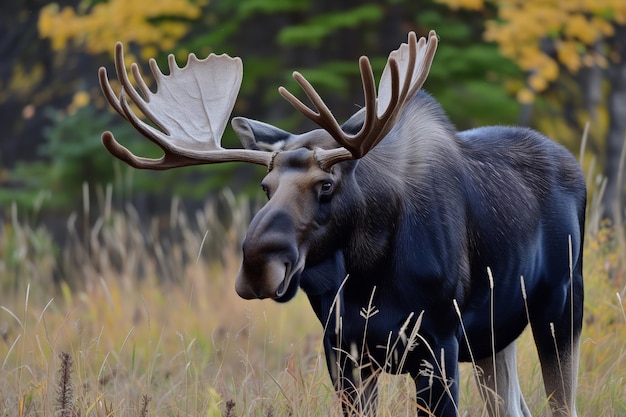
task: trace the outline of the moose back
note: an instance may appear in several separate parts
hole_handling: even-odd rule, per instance
[[[116,45],[115,67],[123,89],[117,95],[110,85],[104,67],[99,73],[102,90],[113,108],[141,133],[164,150],[162,159],[136,157],[105,131],[101,140],[112,155],[139,169],[158,169],[236,161],[265,165],[269,171],[261,183],[269,201],[252,219],[242,246],[242,264],[234,285],[238,294],[245,299],[269,298],[282,302],[290,300],[302,287],[324,329],[324,344],[329,373],[343,401],[344,414],[375,413],[376,379],[381,372],[407,372],[415,379],[417,415],[458,416],[458,361],[473,361],[481,394],[491,415],[530,416],[517,379],[515,341],[530,321],[543,375],[545,388],[554,416],[576,415],[575,394],[583,300],[582,253],[586,189],[578,163],[567,150],[535,131],[516,127],[484,127],[458,133],[436,101],[421,89],[429,71],[439,39],[433,31],[425,39],[409,33],[408,41],[390,54],[377,91],[368,58],[359,60],[366,105],[341,126],[312,86],[298,72],[293,75],[315,107],[311,109],[282,87],[279,92],[298,110],[321,128],[297,135],[262,122],[236,117],[231,122],[245,149],[223,149],[220,142],[241,83],[242,60],[222,55],[199,60],[192,53],[183,69],[169,56],[170,75],[163,75],[153,59],[150,64],[157,88],[152,92],[141,78],[136,64],[130,65],[137,87],[127,76],[121,43]],[[128,96],[151,123],[144,122],[130,108]]]

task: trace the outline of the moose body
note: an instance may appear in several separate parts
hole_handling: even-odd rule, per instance
[[[288,93],[280,92],[299,110],[324,128],[296,135],[262,122],[237,117],[231,122],[246,150],[223,150],[215,138],[210,149],[179,150],[173,139],[184,115],[178,115],[175,124],[163,125],[159,97],[140,82],[145,101],[133,90],[124,69],[121,45],[116,51],[118,77],[132,99],[166,134],[144,124],[132,114],[123,94],[116,98],[102,69],[100,75],[103,91],[115,109],[166,151],[159,161],[135,157],[106,131],[102,141],[112,154],[138,168],[163,169],[177,166],[237,160],[265,164],[269,171],[261,183],[269,201],[252,219],[242,246],[242,265],[234,286],[242,298],[270,298],[285,303],[302,287],[324,329],[324,345],[329,372],[344,401],[344,413],[373,413],[379,372],[407,372],[415,379],[418,415],[457,416],[458,361],[472,361],[491,415],[530,416],[520,390],[516,372],[515,341],[530,321],[540,360],[546,389],[554,415],[576,415],[574,398],[583,302],[582,251],[586,190],[579,164],[568,151],[537,132],[526,128],[484,127],[458,133],[436,101],[419,89],[429,69],[437,39],[432,32],[427,43],[409,36],[409,44],[392,53],[377,96],[363,59],[361,65],[367,105],[340,127],[307,82],[295,76],[319,112],[313,112]],[[158,83],[171,82],[164,95],[177,90],[170,87],[187,75],[199,76],[191,57],[187,74],[170,62],[173,78],[168,80],[152,68]],[[225,126],[208,121],[208,129],[219,137]],[[216,68],[233,64],[221,56]],[[230,77],[231,69],[223,69],[224,77]]]
[[[271,199],[251,223],[244,245],[244,256],[241,277],[249,287],[237,289],[244,298],[270,297],[287,302],[301,286],[325,329],[324,342],[329,369],[339,389],[357,402],[352,390],[362,384],[370,396],[379,371],[411,373],[419,393],[427,392],[432,401],[417,401],[438,416],[455,415],[456,386],[443,379],[457,376],[457,361],[488,359],[514,342],[530,320],[547,378],[576,378],[566,369],[559,369],[550,323],[557,329],[556,341],[562,362],[570,361],[572,341],[577,344],[582,317],[582,242],[586,187],[577,162],[567,150],[536,132],[525,128],[487,127],[457,133],[437,103],[426,93],[418,92],[387,136],[357,163],[335,164],[334,195],[327,201],[307,201],[300,191],[302,176],[311,177],[310,167],[302,162],[313,157],[307,144],[337,146],[324,130],[294,136],[261,123],[237,118],[233,124],[246,145],[276,149],[276,142],[281,147],[265,185]],[[318,203],[309,222],[325,230],[311,243],[303,270],[292,279],[279,297],[263,293],[263,272],[269,258],[297,265],[286,253],[300,254],[288,247],[302,245],[297,239],[302,214],[298,206]],[[345,132],[360,130],[363,116],[361,111],[342,127]],[[405,342],[420,316],[419,338],[410,349]],[[365,383],[358,383],[351,368],[360,367]],[[465,326],[462,330],[453,300],[457,302]],[[372,398],[363,397],[361,407],[371,407]],[[342,317],[340,329],[335,328],[337,310]],[[379,311],[370,317],[361,313],[369,308]],[[570,273],[570,242],[574,269]],[[488,274],[488,267],[493,275],[493,291]],[[548,386],[550,393],[562,387]]]

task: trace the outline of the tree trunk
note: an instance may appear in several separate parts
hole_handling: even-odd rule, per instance
[[[605,167],[604,174],[607,179],[606,191],[603,197],[603,207],[604,217],[620,224],[623,216],[622,209],[622,199],[624,194],[623,185],[618,183],[620,164],[620,158],[626,139],[626,26],[616,26],[615,35],[611,43],[608,74],[609,92],[607,107],[609,118],[609,129],[607,134],[605,152]]]

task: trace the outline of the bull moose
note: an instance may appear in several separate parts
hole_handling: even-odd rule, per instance
[[[105,97],[118,113],[165,152],[159,160],[139,157],[117,142],[109,130],[101,138],[108,152],[135,168],[159,170],[192,165],[239,161],[267,166],[261,185],[269,200],[252,219],[242,245],[242,263],[234,284],[241,298],[289,301],[301,287],[324,328],[323,340],[328,369],[346,414],[375,414],[376,380],[382,371],[409,373],[416,383],[416,415],[458,416],[458,361],[471,361],[490,415],[531,416],[519,386],[516,365],[516,339],[530,322],[553,415],[576,416],[575,396],[583,304],[582,255],[586,186],[578,163],[566,149],[533,130],[517,127],[484,127],[458,132],[435,100],[422,89],[439,41],[433,30],[425,39],[409,33],[408,41],[390,54],[377,89],[368,57],[359,59],[365,105],[341,126],[310,83],[296,71],[294,77],[315,108],[310,108],[281,86],[280,95],[321,128],[297,135],[259,121],[236,117],[231,124],[246,149],[224,149],[220,142],[240,87],[243,72],[241,59],[212,54],[202,61],[191,53],[185,68],[178,67],[173,56],[169,56],[169,75],[162,74],[154,60],[149,60],[157,91],[153,92],[143,80],[136,64],[130,66],[137,87],[128,79],[121,42],[115,45],[115,68],[122,88],[118,96],[111,87],[104,67],[98,76]],[[150,122],[143,122],[130,108],[128,97]]]

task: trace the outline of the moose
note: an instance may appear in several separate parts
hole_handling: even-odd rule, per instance
[[[104,66],[98,71],[102,91],[113,109],[165,152],[158,160],[136,156],[105,131],[101,139],[109,153],[135,168],[157,170],[200,164],[246,162],[268,167],[261,184],[268,200],[252,219],[242,244],[242,262],[234,288],[243,299],[270,299],[286,303],[302,288],[324,329],[323,342],[328,369],[346,415],[376,414],[377,377],[383,372],[409,373],[416,385],[416,415],[458,416],[458,362],[471,362],[488,412],[493,416],[531,416],[520,389],[516,365],[516,339],[530,323],[551,410],[555,416],[576,416],[575,396],[583,306],[582,254],[586,187],[578,162],[567,150],[536,131],[527,128],[494,126],[457,131],[436,100],[423,90],[440,39],[432,30],[425,39],[410,33],[407,41],[390,54],[377,88],[371,64],[365,55],[359,61],[365,104],[341,126],[312,85],[298,71],[292,74],[310,101],[311,108],[281,86],[279,93],[296,109],[321,128],[297,135],[263,122],[235,116],[231,123],[244,149],[224,149],[220,142],[239,90],[243,71],[241,59],[212,54],[202,61],[192,53],[182,69],[170,54],[168,76],[161,72],[153,58],[149,63],[157,87],[154,93],[143,80],[137,64],[130,65],[135,83],[131,83],[124,60],[122,43],[115,45],[115,69],[122,88],[118,95],[111,86]],[[131,108],[129,99],[150,123],[145,122]]]

